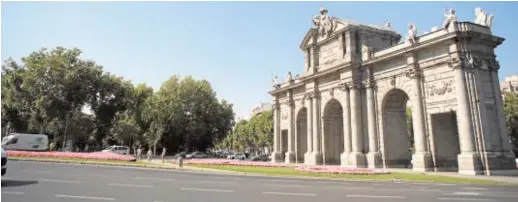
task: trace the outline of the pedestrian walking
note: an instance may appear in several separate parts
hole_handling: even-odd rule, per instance
[[[140,161],[141,160],[142,150],[141,146],[139,146],[139,148],[137,150],[137,161]]]
[[[147,154],[148,160],[150,163],[152,155],[152,152],[151,148],[149,148]]]
[[[162,164],[163,163],[165,163],[164,158],[166,154],[166,148],[163,148],[161,155]]]

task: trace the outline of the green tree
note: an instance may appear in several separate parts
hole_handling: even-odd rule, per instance
[[[504,111],[507,129],[510,137],[511,144],[512,144],[516,154],[517,151],[518,153],[518,95],[515,93],[508,93],[506,92],[504,96],[505,96],[504,105]]]

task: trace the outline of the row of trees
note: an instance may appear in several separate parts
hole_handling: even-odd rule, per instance
[[[13,132],[34,133],[41,133],[49,135],[50,139],[59,146],[64,145],[65,140],[73,140],[76,147],[82,148],[87,144],[99,148],[115,144],[121,144],[134,146],[140,145],[152,148],[165,147],[170,151],[183,151],[204,150],[212,146],[230,133],[234,124],[233,105],[224,100],[218,100],[209,82],[205,80],[196,80],[191,77],[182,78],[173,76],[163,83],[158,91],[144,84],[133,85],[130,81],[104,71],[102,67],[93,61],[80,58],[81,50],[58,47],[52,50],[42,49],[22,58],[20,65],[9,57],[2,66],[2,107],[2,135]],[[92,114],[82,112],[85,107],[90,107]]]
[[[513,146],[515,155],[518,155],[518,94],[514,93],[505,93],[504,108],[504,113],[507,127],[511,141],[511,143]]]
[[[273,144],[273,112],[270,110],[263,112],[259,114],[254,115],[250,120],[242,120],[237,123],[231,133],[219,142],[216,144],[216,148],[224,149],[229,148],[233,150],[240,151],[247,151],[245,150],[257,151],[262,149],[267,148],[271,151]]]

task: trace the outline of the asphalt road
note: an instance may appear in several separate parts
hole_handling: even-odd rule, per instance
[[[358,202],[379,202],[412,201],[428,202],[491,201],[514,202],[518,201],[518,186],[509,186],[465,185],[390,182],[367,182],[324,180],[299,179],[276,177],[265,177],[200,173],[116,167],[13,161],[9,161],[7,175],[2,177],[1,200],[7,202],[81,202],[94,201],[149,202],[289,202],[349,201]]]

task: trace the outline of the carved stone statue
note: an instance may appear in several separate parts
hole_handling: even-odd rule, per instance
[[[292,81],[293,80],[291,72],[288,72],[285,83],[288,83]]]
[[[446,8],[444,8],[444,15],[446,19],[445,20],[443,24],[443,28],[448,29],[450,25],[457,21],[456,16],[456,12],[453,8],[449,10],[449,12],[448,13]]]
[[[406,35],[406,40],[412,44],[415,44],[417,39],[417,29],[415,25],[416,24],[410,23],[408,27],[407,36]]]
[[[333,32],[335,25],[334,27],[334,22],[332,17],[328,16],[328,11],[326,8],[322,7],[320,10],[320,15],[314,17],[312,21],[315,26],[317,26],[318,33],[321,37],[328,36]]]
[[[392,27],[390,20],[389,22],[388,20],[385,24],[385,29],[389,30],[393,30]]]
[[[486,12],[481,9],[481,8],[478,7],[474,10],[476,18],[475,19],[475,23],[483,26],[487,26],[487,27],[491,28],[493,17],[493,15],[489,15],[489,17]]]
[[[277,75],[274,75],[272,79],[273,84],[274,86],[279,84],[280,83]]]

